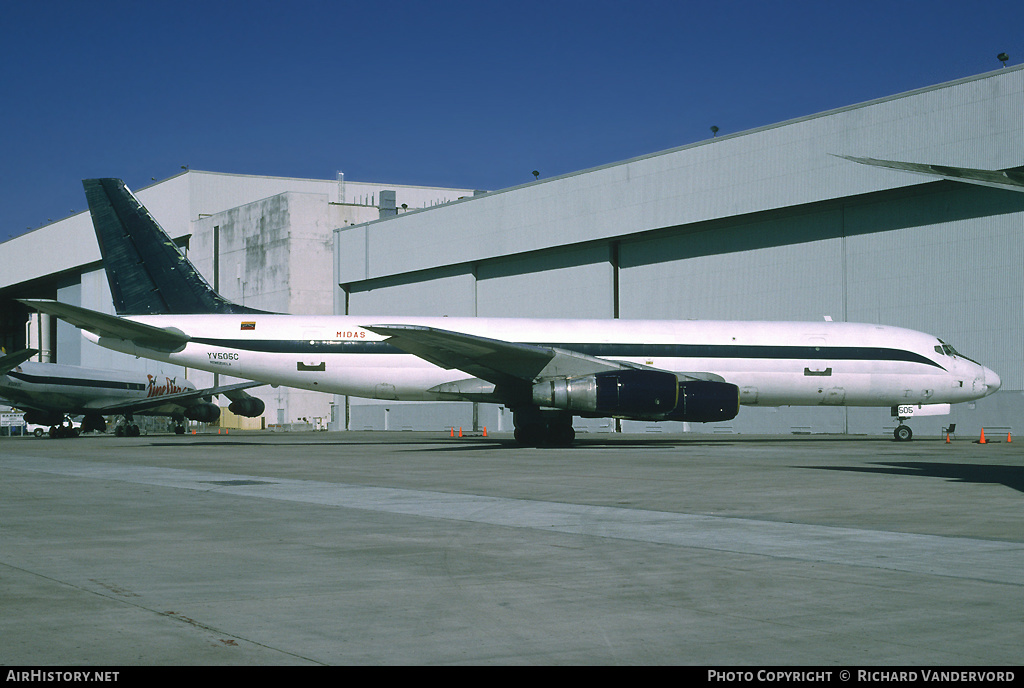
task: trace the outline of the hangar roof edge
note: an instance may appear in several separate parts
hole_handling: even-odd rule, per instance
[[[922,94],[999,76],[1012,72],[1024,70],[1024,64],[1008,67],[1004,67],[979,74],[960,78],[895,94],[790,119],[779,122],[719,136],[596,166],[488,192],[475,196],[470,196],[450,202],[438,207],[475,200],[569,178],[633,163],[717,143],[721,141],[747,136],[795,124],[911,97]],[[395,218],[383,218],[365,223],[335,229],[335,232],[360,226],[370,225],[393,220]],[[412,209],[404,215],[433,210],[434,208]]]

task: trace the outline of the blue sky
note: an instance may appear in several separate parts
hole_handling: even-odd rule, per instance
[[[713,124],[727,134],[997,69],[997,53],[1008,52],[1011,66],[1024,61],[1024,4],[899,0],[853,2],[695,2],[568,0],[373,2],[176,0],[172,2],[36,0],[30,3],[4,2],[0,33],[0,151],[0,241],[86,208],[80,179],[116,175],[136,189],[178,173],[182,165],[218,172],[324,178],[343,170],[348,180],[495,189],[532,181],[532,170],[549,177],[706,139]]]

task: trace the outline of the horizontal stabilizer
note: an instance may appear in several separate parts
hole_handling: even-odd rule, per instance
[[[925,175],[931,177],[1017,191],[1024,192],[1024,174],[1015,171],[989,170],[957,167],[929,164],[892,161],[861,157],[838,155],[837,157],[863,164]]]
[[[183,350],[190,339],[188,335],[174,328],[160,328],[147,325],[130,320],[51,300],[18,299],[20,302],[41,312],[53,315],[81,329],[91,332],[100,337],[106,337],[133,342],[137,346],[162,352],[174,353]]]

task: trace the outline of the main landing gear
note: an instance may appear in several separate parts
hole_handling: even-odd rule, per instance
[[[133,417],[130,415],[125,415],[122,420],[123,421],[117,424],[114,431],[115,436],[120,437],[137,437],[141,435],[141,431],[138,425],[134,423]]]
[[[70,417],[66,417],[61,423],[50,427],[48,434],[51,439],[58,439],[72,437],[78,437],[80,433],[80,429],[75,427]]]
[[[513,421],[515,428],[514,436],[518,444],[529,446],[570,446],[575,438],[575,432],[572,426],[573,417],[571,413],[565,411],[551,410],[542,410],[536,406],[513,408]]]

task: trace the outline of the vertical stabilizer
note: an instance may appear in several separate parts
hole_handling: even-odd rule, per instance
[[[215,292],[187,259],[148,211],[120,179],[92,179],[82,181],[116,310],[119,315],[231,313],[248,313],[261,312],[228,301]]]
[[[35,349],[24,349],[8,355],[0,355],[0,375],[4,375],[12,370],[39,352]]]

